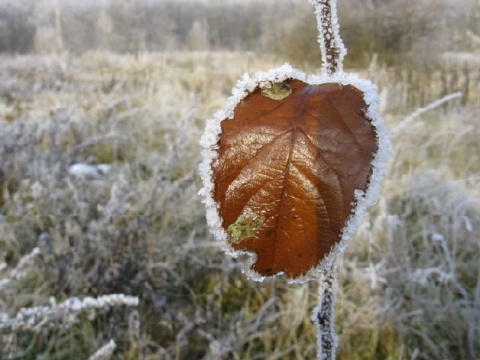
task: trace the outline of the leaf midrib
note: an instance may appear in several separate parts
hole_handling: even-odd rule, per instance
[[[290,146],[287,161],[285,167],[286,168],[282,183],[282,188],[280,197],[280,201],[278,205],[277,217],[275,221],[276,225],[275,237],[273,243],[273,266],[275,266],[276,262],[277,239],[279,227],[280,227],[279,222],[280,216],[283,206],[284,201],[287,196],[286,191],[286,186],[290,173],[290,166],[292,161],[293,149],[296,142],[296,137],[299,130],[297,124],[297,123],[303,112],[310,95],[314,88],[313,86],[309,86],[307,92],[302,94],[303,100],[301,105],[298,110],[297,114],[292,122],[292,138],[290,142]]]

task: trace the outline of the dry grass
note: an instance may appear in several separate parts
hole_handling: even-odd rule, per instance
[[[207,233],[203,207],[196,193],[200,185],[196,169],[200,158],[198,141],[206,119],[222,105],[240,74],[280,65],[277,58],[235,53],[184,53],[150,54],[138,58],[91,52],[79,58],[48,56],[2,57],[0,63],[0,277],[6,278],[22,256],[38,246],[41,253],[23,277],[13,281],[0,291],[0,311],[13,317],[21,307],[46,305],[52,295],[59,303],[68,298],[121,293],[140,297],[138,312],[123,307],[98,309],[95,314],[81,314],[79,321],[67,327],[54,322],[38,331],[27,327],[14,331],[0,330],[0,358],[5,359],[86,359],[113,339],[117,346],[112,357],[116,359],[311,359],[316,357],[316,333],[309,317],[317,301],[316,283],[289,286],[280,278],[260,284],[250,282],[241,274],[239,260],[228,259]],[[341,262],[337,317],[341,359],[480,359],[480,256],[479,157],[476,124],[480,110],[478,103],[457,100],[424,114],[394,139],[397,151],[382,196]],[[408,83],[392,82],[383,69],[370,69],[381,85],[387,122],[393,128],[415,108],[408,108],[405,89],[416,90]],[[112,165],[108,174],[82,179],[68,175],[69,165],[87,163]],[[425,102],[435,100],[434,92],[425,92]]]

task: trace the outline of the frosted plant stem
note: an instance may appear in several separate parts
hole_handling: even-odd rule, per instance
[[[106,344],[99,349],[92,355],[87,359],[89,360],[106,360],[110,359],[113,353],[113,352],[117,346],[114,340],[110,340],[109,343]]]
[[[326,269],[320,280],[319,289],[319,305],[315,309],[312,316],[312,320],[317,323],[318,355],[318,360],[335,360],[336,356],[336,351],[338,344],[338,338],[335,329],[335,321],[334,316],[336,295],[338,286],[337,281],[337,268],[335,263],[332,266]]]
[[[404,130],[406,130],[416,118],[430,110],[437,108],[447,102],[458,98],[462,97],[463,93],[461,92],[456,92],[445,96],[432,102],[425,107],[416,109],[413,113],[406,117],[394,128],[393,132],[393,136],[396,137],[402,134]]]
[[[322,71],[328,75],[332,75],[343,70],[343,59],[347,52],[339,33],[339,26],[337,14],[337,4],[336,0],[309,0],[314,6],[317,19],[319,34],[318,40],[320,45],[322,56]]]

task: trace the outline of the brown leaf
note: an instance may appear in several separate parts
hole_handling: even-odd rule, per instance
[[[213,198],[220,205],[219,212],[233,249],[257,253],[257,258],[253,268],[260,274],[266,276],[284,272],[291,278],[299,277],[318,265],[341,239],[342,231],[355,206],[354,190],[367,190],[372,169],[372,159],[378,149],[376,132],[369,119],[365,115],[367,108],[361,91],[352,86],[333,83],[310,85],[297,79],[290,79],[266,89],[257,88],[235,107],[233,119],[222,121],[218,157],[212,162],[214,189]]]

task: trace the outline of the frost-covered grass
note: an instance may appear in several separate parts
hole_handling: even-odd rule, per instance
[[[22,314],[21,308],[40,308],[51,313],[65,304],[139,297],[139,307],[114,302],[80,311],[56,313],[42,323],[42,319],[17,328],[0,327],[0,359],[107,359],[144,359],[310,359],[316,356],[316,331],[309,318],[317,302],[317,284],[289,285],[281,278],[256,284],[241,274],[239,262],[224,255],[220,246],[206,231],[204,208],[196,191],[202,186],[197,171],[200,160],[200,138],[206,119],[223,106],[237,79],[246,71],[252,73],[281,65],[282,60],[250,54],[208,53],[149,54],[138,58],[90,52],[80,58],[49,56],[1,57],[0,63],[0,322],[4,324]],[[477,133],[480,104],[457,99],[420,115],[393,137],[396,152],[379,201],[341,259],[336,317],[340,338],[339,359],[480,359],[480,183],[480,152]],[[417,109],[409,107],[405,90],[416,86],[391,82],[384,69],[370,69],[376,76],[384,102],[382,109],[388,125],[393,128]],[[423,94],[440,85],[432,82]],[[427,98],[423,106],[438,98]]]

